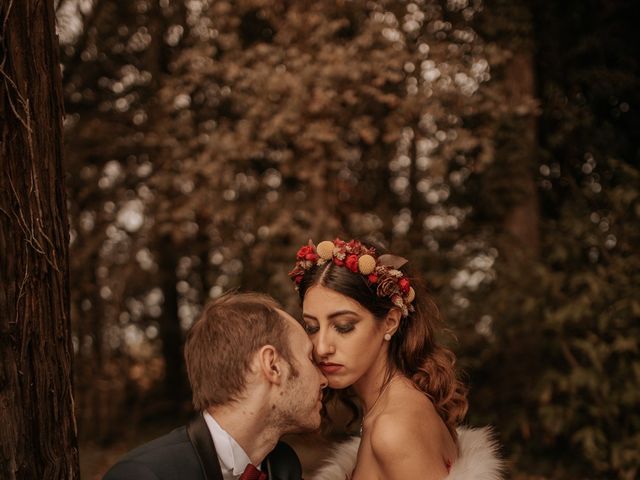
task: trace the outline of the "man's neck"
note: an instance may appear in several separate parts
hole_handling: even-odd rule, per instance
[[[254,465],[259,465],[275,447],[282,433],[279,429],[273,426],[271,421],[270,412],[249,403],[237,402],[230,405],[211,407],[206,410],[226,432],[240,445]]]

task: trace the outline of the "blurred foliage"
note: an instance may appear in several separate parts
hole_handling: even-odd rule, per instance
[[[459,341],[454,346],[473,387],[469,423],[494,423],[517,470],[560,478],[635,478],[639,461],[637,404],[640,367],[638,344],[639,282],[638,115],[638,52],[633,41],[632,2],[562,2],[489,0],[288,2],[276,1],[59,0],[58,5],[66,102],[66,155],[70,203],[72,295],[79,429],[85,438],[107,443],[129,425],[154,415],[172,415],[189,407],[180,351],[183,335],[206,300],[235,287],[269,292],[293,310],[297,301],[286,275],[296,248],[310,237],[319,240],[335,235],[372,237],[411,259],[440,301],[444,315]]]
[[[541,257],[523,262],[517,269],[510,261],[497,265],[497,282],[481,292],[475,303],[492,322],[493,330],[486,345],[476,345],[476,357],[469,362],[474,393],[473,407],[480,407],[486,420],[498,417],[505,440],[518,463],[559,478],[637,478],[640,461],[640,415],[637,408],[640,397],[639,303],[640,267],[638,220],[640,216],[638,145],[634,132],[638,132],[638,49],[633,40],[633,2],[532,2],[535,24],[538,88],[542,111],[538,124],[539,152],[537,180],[541,212]]]

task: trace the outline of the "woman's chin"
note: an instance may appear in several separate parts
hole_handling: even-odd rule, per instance
[[[352,385],[352,382],[350,382],[344,379],[337,379],[339,378],[334,379],[328,378],[328,386],[333,389],[338,390],[347,388]]]

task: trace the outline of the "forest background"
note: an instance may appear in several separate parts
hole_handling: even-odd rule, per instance
[[[268,292],[296,313],[299,306],[287,275],[297,248],[310,238],[319,241],[336,236],[375,239],[408,258],[432,291],[454,336],[447,337],[470,386],[469,425],[494,424],[514,478],[637,478],[640,461],[640,222],[638,17],[634,1],[456,0],[346,0],[326,2],[268,0],[61,0],[55,1],[64,99],[64,159],[70,228],[69,263],[75,406],[83,478],[97,478],[125,449],[181,424],[191,411],[181,352],[184,335],[206,301],[234,288]],[[305,456],[316,439],[298,442]]]

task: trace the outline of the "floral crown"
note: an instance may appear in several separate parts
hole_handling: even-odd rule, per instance
[[[371,286],[376,285],[376,296],[390,298],[393,304],[401,310],[403,318],[415,309],[411,304],[415,298],[415,291],[411,285],[409,280],[400,269],[408,261],[401,257],[388,254],[377,256],[374,248],[367,247],[357,240],[346,242],[338,238],[333,241],[322,241],[316,247],[311,240],[304,246],[299,249],[296,256],[296,263],[292,271],[288,275],[294,282],[297,289],[305,273],[315,266],[319,266],[331,261],[336,265],[345,267],[354,273],[362,274],[368,281]]]

